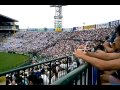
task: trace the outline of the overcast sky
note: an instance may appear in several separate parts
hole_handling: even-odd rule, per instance
[[[119,20],[120,19],[120,15],[119,8],[120,10],[120,5],[70,5],[62,7],[63,23],[63,28],[69,28],[77,26],[82,26],[83,24],[84,21],[86,25],[100,23],[102,23],[115,20]],[[19,21],[17,24],[21,27],[19,28],[43,28],[45,27],[50,28],[54,28],[54,22],[55,8],[48,5],[0,5],[0,14],[2,14],[15,19]]]

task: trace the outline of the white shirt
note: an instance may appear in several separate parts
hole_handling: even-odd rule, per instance
[[[66,69],[67,68],[67,64],[60,64],[60,67]]]
[[[48,85],[49,84],[49,80],[47,76],[44,74],[41,75],[41,76],[43,80],[44,85]]]

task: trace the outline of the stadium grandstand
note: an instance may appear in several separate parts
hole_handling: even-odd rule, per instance
[[[11,18],[4,15],[0,14],[0,44],[3,43],[1,42],[5,40],[12,35],[14,33],[19,30],[19,26],[14,23],[19,21],[16,20]]]
[[[116,27],[120,24],[120,20],[112,21],[106,23],[91,25],[77,27],[69,28],[63,28],[63,32],[57,32],[50,28],[37,29],[31,28],[22,31],[19,29],[19,25],[16,25],[15,22],[19,22],[16,20],[0,14],[0,51],[2,52],[6,52],[11,54],[19,54],[26,55],[30,57],[30,62],[26,66],[26,64],[19,67],[12,68],[8,70],[0,71],[0,82],[5,81],[3,85],[99,85],[100,83],[99,70],[98,70],[81,59],[78,58],[73,55],[74,49],[78,49],[80,45],[86,44],[88,48],[86,49],[92,52],[96,50],[97,46],[103,44],[103,43],[106,39],[107,36],[111,36],[112,32],[114,32],[115,28]],[[18,57],[14,60],[18,61]]]
[[[19,26],[14,23],[19,21],[16,20],[11,18],[4,15],[0,14],[0,30],[5,30],[3,31],[8,30],[12,30],[10,31],[16,30],[14,31],[19,30]]]

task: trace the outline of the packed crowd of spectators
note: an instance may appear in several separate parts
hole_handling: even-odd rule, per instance
[[[4,42],[5,42],[7,38],[11,36],[11,33],[4,33],[6,32],[2,33],[4,32],[0,33],[0,46],[2,46]]]
[[[33,50],[31,49],[41,50],[47,46],[52,44],[62,37],[64,37],[66,33],[62,33],[50,32],[38,32],[24,31],[20,31],[22,32],[17,32],[16,34],[11,37],[10,36],[4,44],[0,49],[3,50],[14,51],[23,52],[27,52]]]
[[[99,29],[97,30],[87,30],[81,31],[71,32],[73,33],[69,32],[68,33],[68,38],[67,35],[65,39],[62,39],[58,41],[58,42],[50,47],[43,50],[41,54],[48,57],[58,57],[60,55],[66,55],[68,53],[72,53],[74,49],[78,48],[80,44],[81,45],[82,44],[86,44],[87,41],[89,41],[93,44],[90,45],[92,46],[91,49],[99,44],[100,44],[101,41],[105,41],[106,37],[106,36],[110,36],[112,32],[114,29]]]
[[[49,57],[58,57],[59,55],[63,55],[63,56],[67,54],[68,53],[70,53],[81,44],[85,44],[86,40],[94,42],[100,40],[105,40],[105,37],[110,35],[111,33],[114,29],[112,29],[108,28],[110,29],[105,29],[89,30],[78,31],[70,32],[66,32],[68,31],[62,32],[45,32],[29,31],[20,31],[16,33],[12,36],[8,38],[7,38],[6,42],[2,42],[0,49],[0,50],[11,51],[19,52],[23,52],[27,53],[28,52],[33,52],[31,51],[35,50],[41,55]],[[71,39],[73,39],[80,39],[77,41]],[[5,36],[1,36],[0,34],[0,37],[4,37]]]
[[[114,29],[112,28],[106,28],[104,29],[89,30],[85,30],[78,32],[73,33],[75,34],[73,38],[77,39],[90,40],[90,41],[93,40],[93,41],[96,40],[104,40],[105,38],[105,36],[109,36],[110,35],[113,30],[114,32]]]

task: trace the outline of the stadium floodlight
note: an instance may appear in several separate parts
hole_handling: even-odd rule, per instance
[[[57,7],[64,6],[68,6],[66,5],[50,5],[50,7]]]
[[[68,6],[66,5],[50,5],[50,7],[55,7],[55,11],[54,22],[54,26],[55,30],[61,31],[62,29],[62,17],[63,19],[62,12],[62,6]]]

